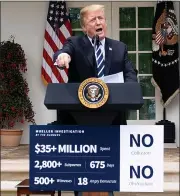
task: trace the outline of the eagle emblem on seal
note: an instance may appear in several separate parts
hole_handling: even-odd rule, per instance
[[[162,13],[158,19],[157,20],[155,27],[155,34],[152,35],[153,41],[153,51],[158,51],[159,49],[159,56],[164,56],[168,55],[172,56],[174,52],[174,50],[168,49],[167,51],[165,45],[169,45],[168,46],[176,44],[178,41],[178,28],[177,21],[174,10],[170,9],[167,11],[165,8]]]
[[[93,102],[96,101],[98,101],[101,96],[100,89],[101,88],[96,85],[90,85],[89,87],[88,85],[87,91],[87,95],[86,93],[87,98]]]

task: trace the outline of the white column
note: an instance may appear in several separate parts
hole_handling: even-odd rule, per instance
[[[179,116],[180,118],[179,113],[179,95],[174,98],[176,99],[173,99],[171,103],[167,106],[167,120],[171,121],[175,123],[176,139],[176,143],[178,147],[180,146],[179,135],[180,135],[179,132]],[[179,22],[179,19],[180,15],[179,17],[180,7],[180,3],[176,1],[175,3],[174,1],[174,7],[176,15],[176,16],[178,23],[178,28],[180,24]],[[179,57],[180,55],[180,43],[179,45]],[[180,28],[179,29],[180,31]]]

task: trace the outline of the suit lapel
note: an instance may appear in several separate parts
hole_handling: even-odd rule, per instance
[[[112,44],[108,38],[106,38],[105,43],[105,67],[104,74],[107,75],[108,75],[110,70],[111,64],[112,50]]]
[[[84,36],[83,39],[84,43],[83,48],[84,53],[85,53],[89,63],[89,65],[93,67],[93,65],[94,59],[93,61],[94,57],[94,50],[90,41],[87,36]]]

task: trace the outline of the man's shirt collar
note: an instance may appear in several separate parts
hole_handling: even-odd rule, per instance
[[[104,39],[100,41],[104,49],[105,45],[105,37]],[[90,38],[87,34],[87,36],[90,41],[92,45],[93,47],[94,45],[92,42],[92,38]]]

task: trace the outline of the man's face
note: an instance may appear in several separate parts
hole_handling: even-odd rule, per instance
[[[83,31],[87,33],[88,36],[92,38],[94,35],[98,35],[100,40],[103,40],[101,39],[105,38],[106,34],[106,27],[107,27],[105,18],[104,13],[102,10],[98,10],[96,11],[91,11],[87,12],[84,18],[84,20]]]

